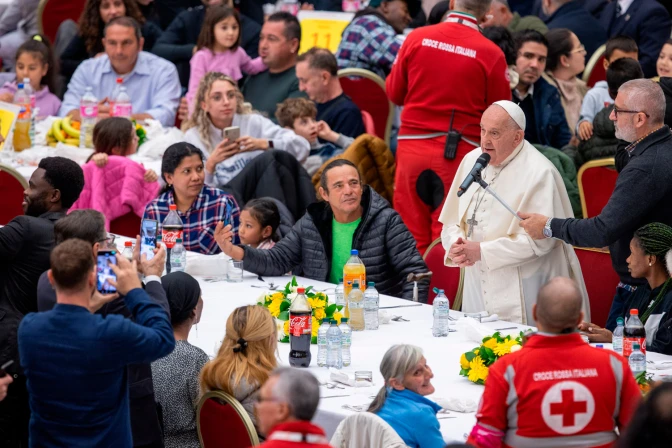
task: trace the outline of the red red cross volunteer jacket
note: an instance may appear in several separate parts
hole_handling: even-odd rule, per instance
[[[508,447],[523,448],[539,448],[563,446],[590,447],[610,447],[616,439],[615,428],[622,430],[631,418],[641,398],[641,394],[626,359],[611,350],[594,348],[584,342],[578,333],[563,335],[538,334],[531,337],[521,350],[503,357],[491,366],[477,416],[477,421],[468,442],[480,448]]]

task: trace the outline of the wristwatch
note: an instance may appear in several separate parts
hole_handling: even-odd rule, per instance
[[[548,218],[548,219],[543,229],[543,235],[547,238],[551,238],[553,237],[552,233],[551,224],[553,218]]]
[[[268,148],[270,149],[274,149],[274,145],[273,140],[270,140],[269,138],[268,143]]]

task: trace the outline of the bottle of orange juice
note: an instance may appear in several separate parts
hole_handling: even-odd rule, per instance
[[[351,256],[345,265],[343,270],[344,292],[344,296],[347,300],[355,280],[359,282],[360,287],[362,291],[365,289],[366,281],[366,272],[364,264],[358,255],[358,250],[353,249],[351,252]]]
[[[15,123],[13,138],[13,147],[16,152],[22,151],[31,147],[30,132],[30,127],[31,123],[29,117],[27,120],[25,117],[25,109],[22,107]]]

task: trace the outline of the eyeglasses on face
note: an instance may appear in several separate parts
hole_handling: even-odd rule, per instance
[[[621,109],[616,106],[615,105],[613,110],[615,118],[618,118],[618,114],[637,114],[641,113],[645,115],[648,119],[650,117],[649,114],[643,111],[629,110],[625,109]]]

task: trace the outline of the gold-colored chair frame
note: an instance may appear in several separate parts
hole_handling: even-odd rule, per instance
[[[454,310],[460,310],[462,305],[464,284],[465,268],[460,268],[460,274],[458,288],[454,300],[452,308]],[[427,256],[430,252],[437,244],[441,244],[441,238],[436,238],[428,247],[423,255],[423,262]]]
[[[14,168],[7,165],[0,164],[0,171],[4,171],[6,172],[18,180],[25,190],[29,187],[28,181],[15,169]]]
[[[359,68],[346,68],[338,71],[338,78],[347,77],[362,77],[374,81],[386,94],[386,88],[385,81],[379,76],[371,71]],[[389,148],[390,142],[390,138],[392,123],[394,118],[395,108],[394,104],[388,99],[389,107],[389,111],[386,125],[384,133],[384,139]]]
[[[588,214],[584,190],[582,180],[584,174],[588,169],[600,167],[615,167],[615,158],[611,157],[609,158],[605,158],[592,160],[582,165],[578,172],[577,177],[577,181],[578,185],[583,216],[585,218],[591,217]]]
[[[197,429],[200,445],[204,447],[201,431],[201,410],[206,401],[212,398],[218,399],[232,406],[241,418],[247,430],[253,446],[257,446],[260,444],[258,435],[250,417],[242,404],[233,397],[221,391],[210,391],[203,395],[199,401],[197,408]]]
[[[593,70],[603,54],[606,52],[606,44],[604,44],[599,47],[595,51],[591,56],[588,62],[585,67],[582,77],[582,80],[587,83]]]

